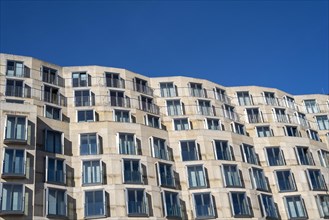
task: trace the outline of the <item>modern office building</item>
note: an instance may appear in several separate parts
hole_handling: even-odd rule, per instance
[[[163,77],[151,78],[122,69],[98,66],[83,66],[63,67],[29,57],[6,54],[1,54],[0,83],[0,179],[0,219],[16,220],[29,219],[138,219],[281,219],[309,219],[316,220],[329,218],[329,96],[320,94],[310,95],[292,95],[278,89],[254,86],[226,87],[207,80],[185,77]]]

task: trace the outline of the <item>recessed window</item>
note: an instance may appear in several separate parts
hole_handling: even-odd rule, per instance
[[[223,177],[224,186],[227,187],[243,187],[242,181],[240,175],[238,167],[236,164],[223,164],[221,167],[221,169]]]
[[[176,118],[178,119],[173,119],[174,126],[174,130],[188,130],[190,129],[189,124],[188,118]]]
[[[305,206],[304,207],[303,201],[300,195],[296,195],[298,196],[285,196],[284,199],[286,208],[288,212],[288,218],[291,219],[306,219],[307,217]]]
[[[219,119],[207,118],[205,120],[206,124],[206,128],[210,130],[221,130],[221,124]]]
[[[118,109],[114,110],[114,118],[116,122],[124,122],[129,123],[130,121],[130,112],[125,110],[116,110]]]
[[[229,97],[227,95],[225,90],[221,89],[216,87],[214,90],[214,92],[216,100],[219,100],[223,102],[228,103],[230,102]]]
[[[66,180],[66,168],[65,163],[63,159],[52,158],[47,156],[46,159],[46,173],[45,171],[46,178],[46,182],[50,183],[61,184],[65,184]]]
[[[160,87],[161,97],[173,97],[177,96],[176,89],[173,83],[171,82],[163,82],[165,83],[160,83]]]
[[[306,173],[309,183],[311,190],[327,190],[326,184],[322,174],[321,175],[321,171],[316,169],[308,169],[307,168]]]
[[[219,140],[214,140],[213,144],[214,144],[215,151],[215,155],[217,160],[232,160],[232,156],[231,149],[227,141]]]
[[[308,147],[296,147],[296,152],[298,161],[300,165],[314,165],[314,163],[312,155]]]
[[[72,73],[72,86],[75,87],[84,87],[91,86],[91,76],[85,72],[75,72],[77,73]]]
[[[293,191],[297,190],[296,189],[296,187],[294,179],[292,174],[290,170],[276,170],[275,172],[276,176],[277,184],[280,192]]]
[[[83,106],[91,106],[95,105],[95,95],[89,90],[78,90],[74,92],[75,96],[75,105],[76,107]]]
[[[233,215],[233,217],[251,217],[251,211],[249,207],[249,204],[248,199],[245,192],[230,192],[230,202]]]
[[[147,81],[136,77],[135,79],[134,77],[134,90],[145,94],[148,95],[153,96],[153,89],[148,86],[148,82]]]
[[[100,154],[100,147],[98,141],[98,135],[95,133],[91,133],[87,134],[80,134],[80,154],[83,155],[95,155]]]
[[[192,166],[187,166],[188,178],[189,184],[189,188],[202,188],[207,187],[205,170],[204,169],[203,165],[190,165]]]
[[[183,115],[182,107],[181,104],[180,100],[167,100],[166,102],[167,108],[167,112],[169,116],[178,115]]]
[[[126,190],[127,211],[129,217],[130,216],[147,216],[148,214],[148,207],[146,195],[145,191],[146,190],[142,189],[131,188]]]
[[[215,113],[211,105],[211,102],[207,100],[198,100],[197,102],[198,106],[198,110],[199,114],[207,116],[215,116]]]
[[[174,187],[175,186],[175,182],[174,177],[172,165],[163,163],[158,163],[158,164],[157,168],[158,166],[159,182],[160,186],[170,187]]]
[[[16,214],[14,213],[21,214],[22,214],[24,210],[25,205],[24,203],[24,199],[25,189],[23,184],[3,183],[0,184],[1,188],[1,198],[0,203],[1,213],[9,213]]]
[[[317,131],[310,129],[308,129],[307,132],[309,138],[316,141],[320,141],[320,139]]]
[[[271,137],[272,135],[271,131],[269,126],[259,126],[257,127],[256,128],[258,137]]]
[[[273,106],[277,105],[277,100],[275,96],[275,93],[271,92],[264,92],[264,95],[265,101],[267,105],[271,105]]]
[[[318,113],[319,111],[319,107],[315,99],[310,99],[312,100],[304,100],[305,110],[306,108],[307,113]]]
[[[215,217],[214,208],[212,197],[211,193],[206,192],[204,193],[195,193],[191,194],[193,195],[195,210],[195,214],[197,219],[202,219],[213,218]]]
[[[245,129],[244,125],[239,123],[234,122],[231,124],[231,128],[233,132],[237,134],[243,135],[247,134],[245,133]]]
[[[268,147],[266,148],[265,148],[268,164],[270,166],[280,166],[285,165],[285,162],[282,150],[278,147]]]
[[[94,110],[78,110],[77,113],[78,122],[91,122],[95,121],[94,116]]]
[[[324,150],[319,150],[321,151],[318,151],[319,158],[322,166],[324,167],[328,167],[329,169],[329,152]]]
[[[329,130],[329,122],[328,117],[327,115],[324,115],[320,116],[316,116],[316,118],[319,130]]]
[[[259,197],[261,205],[262,216],[266,218],[267,219],[278,219],[278,213],[274,203],[273,196],[264,194],[261,194]]]
[[[16,149],[4,148],[5,153],[4,151],[3,169],[3,173],[1,173],[5,176],[24,176],[25,174],[26,153],[24,149]]]
[[[5,95],[8,96],[18,97],[31,98],[31,87],[27,86],[28,85],[24,84],[24,81],[20,80],[13,80],[7,79],[6,84],[6,90]]]
[[[146,115],[146,125],[154,128],[158,128],[161,129],[161,121],[159,117],[151,115],[147,114],[149,115]]]
[[[283,123],[289,123],[290,121],[287,115],[286,114],[285,110],[286,109],[276,108],[272,111],[274,111],[274,117],[276,121],[276,122]]]
[[[165,216],[168,217],[173,217],[180,218],[181,216],[181,208],[180,204],[179,197],[178,193],[174,192],[165,191],[163,192],[164,202]]]
[[[135,139],[135,135],[134,134],[126,133],[119,133],[118,135],[119,141],[118,139],[119,145],[119,153],[122,154],[136,155],[137,153],[137,148]]]
[[[309,124],[307,118],[306,120],[306,115],[302,113],[298,112],[295,112],[294,115],[296,121],[297,119],[297,123],[304,127],[309,127]]]
[[[196,143],[194,140],[187,140],[185,141],[180,141],[182,157],[182,160],[185,161],[199,160],[198,151]]]
[[[82,166],[83,174],[82,172],[83,180],[83,185],[96,184],[101,184],[102,182],[103,177],[102,168],[102,164],[101,160],[85,160],[82,162]]]
[[[62,154],[63,152],[63,142],[64,136],[62,132],[51,130],[47,130],[46,128],[45,133],[45,151],[48,152]]]
[[[12,61],[8,60],[7,63],[7,76],[20,77],[30,77],[30,69],[28,67],[24,66],[23,62],[19,61]]]
[[[52,119],[59,120],[61,120],[61,110],[60,108],[52,107],[54,106],[45,105],[45,117]]]
[[[235,121],[238,121],[239,119],[238,115],[237,114],[234,110],[234,107],[229,105],[224,104],[223,106],[224,116],[225,117]]]
[[[58,77],[57,72],[57,70],[53,69],[48,67],[42,66],[42,81],[48,83],[56,85],[59,85]]]
[[[250,123],[262,123],[262,117],[260,112],[258,108],[248,108],[250,109],[246,109],[246,112],[249,124]]]
[[[205,97],[203,98],[207,97],[205,90],[202,89],[202,84],[198,83],[189,83],[190,88],[190,92],[191,96],[196,97]]]
[[[114,106],[121,107],[130,108],[130,98],[126,96],[125,96],[123,91],[111,90],[110,90],[109,94],[109,98],[110,106]]]
[[[283,99],[285,100],[286,106],[287,107],[292,109],[297,110],[296,106],[295,101],[292,97],[286,96],[284,96]]]
[[[124,183],[131,184],[141,184],[142,182],[142,172],[140,160],[128,159],[124,159],[123,162],[123,169]]]
[[[264,171],[261,169],[256,168],[252,167],[250,171],[251,175],[252,183],[254,189],[266,191],[268,190],[268,186],[265,178]]]
[[[66,190],[51,188],[47,188],[46,191],[46,203],[47,201],[46,214],[48,216],[67,216],[67,194]]]
[[[125,88],[125,83],[124,79],[121,78],[119,74],[119,73],[106,72],[105,74],[106,82],[106,86],[108,87],[121,88]]]
[[[298,131],[297,127],[293,126],[285,126],[285,132],[286,136],[295,137],[300,137],[299,131]]]
[[[168,160],[168,155],[166,143],[164,139],[156,138],[157,137],[152,137],[151,139],[152,143],[151,145],[152,147],[153,157],[160,158],[158,159]]]
[[[43,91],[43,101],[57,105],[60,105],[60,95],[59,88],[57,88],[49,86],[44,86]]]
[[[103,190],[95,190],[93,191],[85,191],[85,210],[84,208],[86,218],[99,217],[105,217],[106,215],[106,202],[105,191]]]
[[[247,144],[243,144],[242,147],[243,157],[243,161],[247,163],[258,165],[258,159],[253,146]]]
[[[249,92],[245,91],[243,92],[237,92],[238,102],[240,106],[245,106],[252,105],[251,98],[249,94]]]
[[[317,195],[316,198],[318,206],[320,212],[320,216],[324,218],[328,218],[329,216],[329,195]]]
[[[27,137],[27,133],[26,135],[27,129],[27,118],[22,116],[7,116],[6,126],[5,131],[5,139],[9,141],[25,141]]]

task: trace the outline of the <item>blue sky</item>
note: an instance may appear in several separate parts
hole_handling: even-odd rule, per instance
[[[224,86],[255,85],[278,88],[292,94],[329,93],[328,53],[328,1],[315,0],[311,1],[286,0],[264,1],[115,1],[14,1],[0,0],[0,52],[31,56],[63,66],[84,65],[98,65],[124,68],[150,77],[173,75],[181,75],[208,79]]]

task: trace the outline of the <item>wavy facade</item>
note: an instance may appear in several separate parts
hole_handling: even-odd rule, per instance
[[[328,192],[329,174],[329,96],[320,94],[295,96],[276,89],[254,86],[226,87],[207,80],[185,77],[169,77],[151,78],[122,69],[97,66],[62,67],[30,57],[1,54],[0,92],[1,152],[0,218],[5,219],[135,219],[303,219],[324,219],[329,217],[329,196]]]

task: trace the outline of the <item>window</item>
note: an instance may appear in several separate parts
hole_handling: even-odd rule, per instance
[[[147,115],[146,118],[146,125],[151,126],[149,127],[157,128],[161,129],[161,122],[159,117],[151,115]]]
[[[213,143],[215,150],[215,156],[217,160],[232,160],[232,156],[231,149],[227,141],[219,140],[214,140]]]
[[[148,208],[146,195],[144,189],[132,189],[132,188],[126,190],[126,194],[127,208],[128,216],[147,216],[148,214]]]
[[[206,124],[206,128],[210,130],[221,130],[221,124],[219,119],[207,118],[205,120]]]
[[[224,117],[228,118],[232,120],[238,121],[239,119],[238,115],[237,114],[234,110],[234,107],[229,105],[224,104],[223,106],[224,116]]]
[[[91,86],[91,76],[85,72],[75,72],[77,73],[72,73],[72,84],[73,82],[72,86],[75,87],[84,87]]]
[[[306,210],[301,197],[302,196],[299,195],[295,196],[285,196],[284,198],[285,204],[287,211],[288,215],[288,219],[296,219],[307,218]]]
[[[89,90],[79,90],[75,91],[75,105],[76,107],[83,106],[91,106],[95,105],[95,97],[93,93]]]
[[[148,95],[153,96],[153,89],[148,86],[148,82],[145,80],[137,78],[134,78],[134,90]]]
[[[276,101],[275,93],[271,92],[264,92],[264,95],[265,101],[267,105],[271,105],[273,106],[277,105],[277,99]]]
[[[48,83],[56,85],[60,84],[59,83],[58,81],[57,70],[43,66],[42,67],[42,81]]]
[[[289,119],[285,112],[285,109],[277,108],[275,108],[274,111],[275,114],[274,117],[276,121],[276,122],[283,123],[289,123]]]
[[[280,166],[285,165],[285,162],[282,150],[278,147],[269,147],[265,148],[267,159],[268,165],[271,166]]]
[[[45,133],[45,150],[46,152],[62,154],[63,152],[63,141],[64,137],[63,133],[58,131],[48,130],[46,128]]]
[[[187,166],[188,178],[189,184],[189,188],[202,188],[207,187],[205,170],[204,169],[203,165],[195,165],[191,166]]]
[[[199,160],[198,151],[196,143],[194,140],[187,140],[185,141],[180,141],[182,157],[183,162],[184,161]]]
[[[329,123],[328,116],[324,115],[320,116],[316,116],[317,123],[319,128],[319,130],[329,130]]]
[[[169,116],[176,115],[183,115],[182,107],[181,104],[180,100],[168,100],[166,101],[167,105],[167,113]]]
[[[106,215],[106,206],[105,191],[103,190],[97,190],[93,191],[85,191],[85,217],[105,217]]]
[[[200,100],[196,101],[198,102],[198,110],[199,114],[207,116],[215,116],[215,113],[211,105],[211,102],[206,100]]]
[[[205,97],[203,98],[207,97],[205,92],[202,88],[202,84],[198,83],[189,83],[190,87],[190,92],[191,96],[196,97]]]
[[[48,86],[44,86],[43,97],[43,101],[58,105],[60,104],[60,93],[58,88]]]
[[[310,129],[308,129],[307,132],[309,138],[316,141],[320,141],[320,139],[317,131]]]
[[[245,106],[252,105],[251,99],[249,95],[249,92],[237,92],[238,101],[240,106]]]
[[[254,189],[266,191],[268,190],[268,187],[263,170],[262,169],[254,168],[254,167],[250,169],[252,184]]]
[[[318,153],[320,160],[322,166],[327,167],[329,168],[329,152],[324,150],[320,150],[319,152],[318,150]]]
[[[160,83],[160,87],[161,97],[173,97],[177,96],[176,91],[176,89],[173,83],[171,82],[167,82],[163,83]]]
[[[251,211],[249,207],[248,199],[245,192],[230,192],[230,200],[233,217],[250,217],[251,215]]]
[[[6,126],[6,130],[5,139],[8,140],[25,141],[27,138],[27,118],[22,116],[7,116]]]
[[[258,161],[257,156],[256,154],[253,146],[245,144],[242,145],[243,156],[244,162],[252,164],[258,165]]]
[[[189,122],[188,118],[179,118],[177,119],[173,119],[174,125],[174,130],[187,130],[191,129],[189,127]]]
[[[275,171],[277,183],[278,183],[278,187],[280,192],[293,191],[297,190],[296,189],[296,187],[293,176],[290,170],[279,170]]]
[[[1,188],[1,195],[0,193],[1,199],[0,198],[1,206],[1,212],[4,213],[23,213],[25,205],[24,202],[24,197],[25,193],[24,186],[23,184],[2,183],[0,184]]]
[[[180,218],[181,216],[181,208],[179,200],[178,193],[174,192],[164,191],[164,202],[165,216],[168,217],[176,217]]]
[[[120,133],[118,134],[119,140],[119,153],[121,154],[125,154],[136,155],[137,153],[135,135],[133,134],[124,133]]]
[[[262,123],[262,117],[260,112],[258,108],[249,108],[251,109],[246,109],[247,116],[248,118],[248,122],[251,123]]]
[[[129,123],[130,121],[130,112],[125,110],[116,110],[118,109],[114,110],[114,120],[117,122],[124,122]]]
[[[319,109],[318,104],[317,104],[315,99],[311,99],[313,100],[304,100],[304,102],[305,108],[307,113],[318,113],[319,111]]]
[[[300,137],[299,131],[298,131],[297,127],[293,126],[285,126],[285,130],[286,136],[295,137]]]
[[[141,165],[140,160],[127,159],[123,159],[123,166],[124,176],[123,174],[124,179],[124,183],[131,184],[141,184],[142,182],[142,178]]]
[[[157,137],[152,137],[151,139],[152,143],[152,147],[153,157],[155,157],[161,159],[168,160],[168,155],[166,143],[164,139],[156,138]]]
[[[80,154],[83,155],[95,155],[100,154],[100,149],[98,141],[98,135],[95,133],[92,133],[88,134],[80,134]]]
[[[267,219],[278,219],[278,213],[276,208],[275,205],[272,195],[260,194],[259,199],[260,199],[262,215]]]
[[[66,190],[57,189],[53,188],[47,188],[46,191],[46,215],[49,216],[67,216],[67,195]]]
[[[45,105],[45,117],[52,119],[59,120],[61,120],[61,110],[60,108],[52,107],[54,106]]]
[[[269,126],[259,126],[257,127],[256,128],[258,137],[271,137],[272,135],[271,131]]]
[[[108,87],[121,88],[125,88],[125,83],[124,79],[121,78],[119,74],[119,73],[106,72],[105,74],[106,82],[106,86]]]
[[[288,96],[284,96],[285,104],[286,102],[286,107],[296,110],[298,109],[296,109],[295,100],[293,98]]]
[[[7,79],[6,84],[6,90],[5,95],[8,96],[21,97],[30,98],[31,96],[31,88],[25,84],[24,85],[24,81],[20,80],[11,80]]]
[[[236,164],[223,164],[221,167],[221,169],[223,177],[225,187],[243,187],[243,185],[240,177],[239,170]]]
[[[95,121],[94,116],[94,110],[78,110],[77,112],[78,122],[91,122]]]
[[[309,127],[309,124],[306,118],[305,114],[298,112],[296,112],[295,111],[294,116],[297,120],[298,121],[294,123],[296,123],[300,124],[300,125],[305,127]]]
[[[126,96],[125,96],[123,91],[120,91],[110,90],[110,97],[109,95],[110,106],[114,106],[130,108],[130,98]]]
[[[7,76],[22,77],[30,77],[30,69],[28,67],[24,66],[23,62],[19,61],[12,61],[8,60],[7,63]]]
[[[160,110],[158,106],[155,104],[154,103],[153,98],[151,98],[144,96],[141,95],[139,98],[139,109],[143,111],[149,112],[150,113],[159,115]]]
[[[175,181],[173,172],[172,165],[163,163],[158,163],[157,169],[158,167],[159,180],[159,184],[160,186],[175,187]]]
[[[65,184],[66,180],[66,166],[63,159],[61,159],[51,158],[47,156],[46,159],[46,169],[45,173],[46,177],[46,182],[50,183]]]
[[[226,96],[226,91],[222,89],[216,87],[214,90],[215,98],[217,100],[219,100],[226,103],[229,103],[230,101],[227,95]]]
[[[239,123],[234,122],[231,124],[231,128],[233,132],[241,135],[245,135],[245,130],[244,125]]]
[[[307,168],[306,173],[309,183],[311,190],[327,190],[326,184],[322,174],[321,175],[321,171],[316,169],[308,169]]]
[[[195,215],[197,219],[206,218],[211,218],[215,217],[212,196],[210,193],[204,192],[206,193],[194,193],[192,194],[193,196],[195,208]]]
[[[298,161],[300,165],[314,165],[314,161],[313,160],[312,155],[308,147],[296,147],[296,152]]]
[[[3,175],[6,176],[24,176],[25,174],[25,170],[26,152],[24,151],[25,150],[4,148],[5,152],[4,151],[3,171]]]
[[[329,217],[329,195],[317,195],[316,198],[321,217],[325,218]]]
[[[87,160],[82,162],[82,166],[83,174],[82,173],[83,179],[83,185],[94,184],[101,184],[102,182],[103,177],[102,168],[102,162],[99,160]]]

